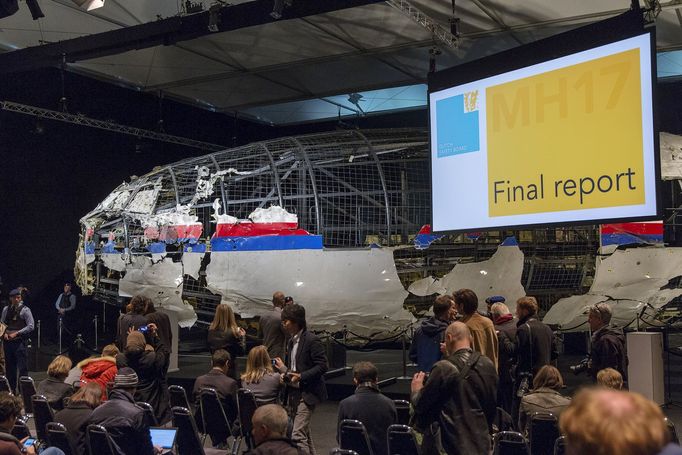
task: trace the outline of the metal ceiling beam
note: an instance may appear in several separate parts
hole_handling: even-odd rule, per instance
[[[208,10],[200,13],[163,19],[157,21],[39,46],[32,47],[0,54],[0,74],[31,70],[60,64],[64,55],[69,63],[162,45],[171,45],[179,42],[198,38],[213,33],[208,30],[210,14]],[[217,31],[223,32],[275,22],[270,15],[273,7],[273,0],[255,0],[247,3],[223,6],[218,12],[220,19]],[[377,3],[383,3],[384,0],[325,0],[323,1],[295,1],[283,11],[283,16],[280,21],[294,19]]]
[[[70,114],[7,101],[0,101],[0,110],[22,114],[52,120],[89,127],[151,140],[159,141],[211,151],[221,151],[227,149],[228,147],[216,144],[208,143],[191,139],[157,132],[123,125],[112,122],[99,120],[80,115],[74,115]]]

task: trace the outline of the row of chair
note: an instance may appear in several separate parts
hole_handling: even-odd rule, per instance
[[[345,419],[339,423],[339,443],[341,449],[354,451],[361,455],[374,455],[366,429],[363,423],[357,420]],[[390,454],[411,455],[420,455],[420,448],[414,431],[410,426],[399,424],[393,424],[388,427],[387,436],[388,449]]]

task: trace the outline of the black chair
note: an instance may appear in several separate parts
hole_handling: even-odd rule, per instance
[[[339,444],[342,449],[352,450],[356,452],[360,455],[373,455],[372,449],[366,429],[363,423],[357,420],[345,419],[340,422],[339,429]]]
[[[564,455],[565,453],[566,445],[565,436],[561,436],[556,439],[554,446],[554,450],[553,455]]]
[[[670,437],[672,443],[679,444],[679,440],[674,423],[669,419],[665,416],[664,420],[666,424]]]
[[[46,442],[47,438],[46,425],[54,420],[54,413],[50,406],[46,397],[42,395],[33,395],[31,398],[31,402],[36,431],[37,439],[42,442]]]
[[[493,455],[529,455],[531,454],[529,446],[526,439],[521,433],[510,431],[503,431],[495,434],[493,441]]]
[[[387,432],[387,439],[389,455],[420,455],[421,453],[419,445],[416,440],[414,430],[407,425],[395,424],[389,426]]]
[[[27,437],[31,437],[31,433],[29,428],[27,424],[28,416],[20,416],[15,422],[14,426],[11,431],[11,434],[17,438],[17,439],[21,440]]]
[[[237,395],[238,417],[241,438],[245,440],[249,451],[255,447],[251,431],[252,429],[252,418],[258,406],[254,394],[249,389],[239,388]]]
[[[334,448],[330,450],[329,454],[332,455],[359,455],[358,453],[352,450],[343,449],[339,448]]]
[[[19,386],[20,392],[24,405],[24,411],[27,416],[32,417],[33,412],[31,400],[31,397],[37,393],[36,391],[35,384],[32,378],[28,376],[21,376],[19,379]]]
[[[117,455],[113,447],[113,443],[105,427],[99,425],[91,424],[87,426],[86,435],[86,443],[89,455]]]
[[[558,427],[558,420],[556,416],[550,412],[534,412],[531,416],[528,425],[529,440],[531,453],[534,455],[552,455],[554,451],[554,447],[556,439],[561,436]]]
[[[191,408],[185,389],[181,386],[177,385],[169,385],[168,389],[170,396],[170,402],[171,408],[176,407],[183,407],[188,409],[192,409]]]
[[[182,407],[172,407],[172,418],[173,426],[178,428],[176,439],[176,443],[179,455],[205,455],[202,441],[198,432],[195,420],[188,408]]]
[[[12,391],[8,380],[5,376],[1,375],[0,376],[0,392],[8,392],[13,395],[13,391]]]
[[[65,455],[77,455],[77,451],[74,443],[69,436],[66,428],[63,424],[55,422],[49,422],[46,426],[47,440],[49,447],[56,447],[63,451]]]
[[[410,417],[410,405],[409,401],[405,400],[393,400],[396,408],[397,414],[397,423],[403,425],[409,425]]]
[[[145,424],[151,427],[158,427],[158,422],[155,416],[153,407],[149,403],[145,402],[136,402],[135,405],[140,408],[144,411],[144,416]]]
[[[200,390],[200,409],[201,417],[204,427],[205,433],[209,435],[214,447],[221,445],[226,444],[227,440],[232,434],[231,430],[232,424],[228,418],[223,406],[223,404],[216,390],[212,388],[205,388]]]

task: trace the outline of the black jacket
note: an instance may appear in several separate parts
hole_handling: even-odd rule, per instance
[[[516,338],[517,322],[515,318],[512,318],[499,324],[494,325],[495,329],[498,333],[499,352],[498,361],[498,370],[500,381],[500,383],[509,384],[513,382],[513,377],[511,373],[513,369],[512,365],[515,363],[514,349],[514,345]],[[511,341],[511,343],[505,343],[505,338]]]
[[[78,455],[87,455],[86,438],[86,429],[93,411],[86,403],[75,403],[71,404],[55,415],[54,421],[62,424],[66,427],[68,435],[77,451]]]
[[[223,349],[229,352],[231,359],[227,375],[236,380],[238,379],[236,358],[244,354],[245,352],[245,337],[240,338],[234,335],[230,328],[226,331],[214,330],[208,329],[207,341],[211,354],[219,349]]]
[[[109,400],[101,405],[93,411],[88,422],[90,424],[96,424],[104,426],[112,437],[117,455],[154,455],[154,451],[149,430],[144,420],[144,411],[135,405],[135,401],[129,393],[120,389],[114,389],[110,392]]]
[[[124,367],[130,367],[135,371],[138,377],[138,385],[135,394],[135,401],[140,401],[149,403],[154,409],[155,415],[159,423],[163,424],[167,422],[171,419],[171,414],[169,405],[170,397],[166,384],[165,377],[166,368],[168,361],[169,353],[165,346],[157,338],[156,351],[129,352],[116,355],[116,363],[119,370]]]
[[[545,324],[533,317],[526,317],[517,322],[516,341],[513,345],[516,361],[516,372],[517,378],[520,374],[527,373],[535,375],[542,366],[550,364],[550,362],[558,357],[557,349],[554,336],[552,330]]]
[[[388,455],[387,438],[387,430],[390,425],[396,423],[397,417],[397,413],[395,405],[393,401],[381,393],[377,388],[363,385],[361,385],[356,389],[354,394],[344,399],[339,403],[338,418],[338,423],[345,419],[352,419],[361,421],[367,430],[374,455]]]
[[[223,400],[223,405],[226,415],[230,422],[234,422],[237,416],[237,404],[236,399],[238,387],[238,383],[232,378],[227,376],[221,371],[217,369],[213,369],[206,374],[198,377],[195,381],[193,389],[194,402],[197,410],[200,408],[200,390],[204,388],[211,388],[215,389],[220,398]]]
[[[323,375],[328,369],[328,365],[324,346],[318,337],[305,329],[301,333],[299,343],[296,354],[296,371],[301,374],[300,385],[300,389],[303,400],[306,404],[313,406],[327,399],[327,393]],[[293,336],[288,342],[286,354],[285,365],[290,368],[291,363],[290,354],[293,347]]]
[[[73,393],[73,389],[71,385],[63,382],[63,380],[51,377],[48,377],[39,383],[36,389],[37,395],[42,395],[46,397],[51,408],[56,411],[62,410],[64,408],[63,403],[63,399],[72,395]]]
[[[423,389],[419,392],[412,394],[412,402],[414,406],[414,426],[422,432],[435,421],[439,423],[443,447],[449,455],[488,455],[490,448],[490,433],[496,410],[496,396],[498,377],[495,367],[490,359],[468,349],[462,349],[435,364]],[[462,376],[466,364],[470,365],[469,371]]]
[[[602,369],[607,368],[612,368],[620,372],[624,379],[626,376],[626,351],[625,338],[622,332],[618,329],[605,326],[593,333],[592,338],[592,348],[591,352],[589,374],[596,380],[597,373]]]
[[[117,340],[116,344],[121,352],[124,351],[127,341],[128,331],[131,327],[135,330],[143,326],[147,325],[147,317],[140,314],[129,313],[120,315],[117,324]]]
[[[298,448],[290,439],[281,438],[262,441],[261,443],[247,454],[252,455],[302,455],[304,452]]]

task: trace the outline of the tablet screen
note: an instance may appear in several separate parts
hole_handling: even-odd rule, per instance
[[[164,449],[170,449],[173,447],[177,431],[177,428],[150,428],[152,442],[154,446],[158,446]]]

